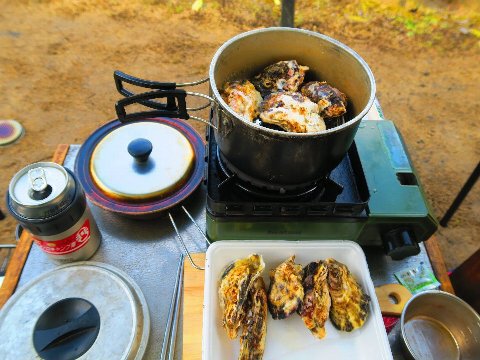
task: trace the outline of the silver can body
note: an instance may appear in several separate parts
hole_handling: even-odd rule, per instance
[[[7,197],[7,205],[10,212],[25,230],[31,233],[33,241],[53,260],[64,262],[87,260],[95,253],[101,243],[101,235],[87,203],[83,190],[72,172],[55,163],[42,162],[29,165],[18,172],[11,180]]]

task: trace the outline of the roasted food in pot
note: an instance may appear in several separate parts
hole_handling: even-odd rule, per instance
[[[304,292],[302,284],[302,266],[294,262],[296,256],[292,256],[275,268],[270,270],[270,284],[268,292],[268,300],[269,310],[274,320],[275,319],[284,319],[296,311],[302,303],[304,296]]]
[[[262,277],[258,277],[254,282],[250,290],[246,306],[247,310],[243,323],[243,330],[240,339],[240,351],[239,360],[261,360],[264,355],[267,326],[267,298],[264,281],[263,281]]]
[[[328,269],[328,287],[331,299],[330,319],[337,329],[349,332],[363,325],[368,315],[370,298],[362,289],[345,265],[329,257],[326,261]]]
[[[233,339],[237,337],[239,328],[243,321],[247,310],[245,304],[248,299],[248,295],[254,281],[259,277],[265,266],[262,255],[252,254],[246,258],[237,260],[230,264],[225,270],[221,277],[219,289],[219,301],[223,312],[222,320],[222,324],[226,331],[229,338]]]
[[[280,127],[286,131],[299,133],[316,132],[321,131],[326,129],[325,123],[318,113],[319,109],[317,104],[314,103],[300,93],[290,93],[280,92],[269,95],[262,104],[262,110],[259,116],[263,122],[276,125]]]
[[[259,115],[259,108],[262,101],[262,98],[251,82],[247,80],[242,81],[235,81],[226,83],[223,90],[222,97],[227,104],[240,116],[241,116],[248,121],[252,121]]]
[[[346,112],[346,102],[347,100],[345,94],[325,82],[314,81],[304,84],[300,92],[319,106],[320,115],[325,118],[338,117],[344,115]]]
[[[327,281],[328,268],[326,263],[322,261],[312,262],[303,269],[303,282],[304,294],[303,303],[298,312],[307,327],[315,337],[321,339],[325,337],[326,333],[325,328],[325,324],[328,319],[331,303]]]
[[[262,97],[266,97],[271,93],[282,91],[289,92],[294,92],[298,91],[300,86],[303,82],[305,76],[305,72],[310,69],[306,66],[299,65],[296,60],[291,60],[287,61],[280,61],[274,64],[267,66],[260,74],[256,75],[252,81],[258,91],[260,91]]]

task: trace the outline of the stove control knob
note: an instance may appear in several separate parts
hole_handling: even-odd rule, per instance
[[[420,249],[413,232],[404,228],[392,230],[382,235],[383,242],[386,253],[394,260],[401,260],[407,257],[419,254]]]

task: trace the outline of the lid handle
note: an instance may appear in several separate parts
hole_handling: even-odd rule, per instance
[[[33,344],[37,353],[41,358],[46,360],[71,359],[76,359],[88,351],[97,338],[101,326],[99,313],[95,306],[86,300],[79,298],[66,298],[52,305],[43,312],[36,324],[33,331]]]
[[[127,149],[130,155],[135,158],[135,160],[141,163],[146,162],[153,149],[152,143],[148,140],[144,138],[138,138],[131,141],[128,145]]]

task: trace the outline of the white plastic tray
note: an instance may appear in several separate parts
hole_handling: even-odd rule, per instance
[[[257,253],[262,255],[266,265],[263,275],[267,289],[269,282],[268,273],[271,268],[275,267],[291,255],[296,255],[296,262],[304,266],[310,262],[331,257],[347,265],[365,291],[371,298],[370,313],[363,327],[349,333],[336,330],[329,319],[326,325],[327,336],[321,340],[315,339],[304,325],[299,315],[293,314],[285,320],[273,320],[268,313],[267,335],[264,360],[292,359],[332,359],[336,360],[347,359],[393,359],[378,303],[364,253],[359,245],[351,241],[217,241],[210,246],[206,254],[206,265],[203,322],[202,355],[204,360],[234,360],[238,358],[239,350],[239,339],[230,340],[221,324],[221,311],[218,299],[218,282],[222,272],[230,262],[253,253]]]

